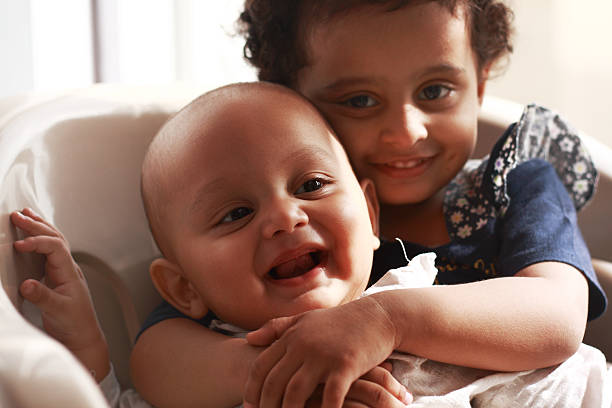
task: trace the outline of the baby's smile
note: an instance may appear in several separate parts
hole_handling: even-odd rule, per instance
[[[318,250],[313,250],[291,258],[285,261],[282,261],[271,269],[267,275],[274,280],[283,280],[298,277],[303,275],[321,264],[322,256],[322,252]]]

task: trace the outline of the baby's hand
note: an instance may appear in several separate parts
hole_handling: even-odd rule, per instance
[[[380,366],[376,367],[365,374],[352,384],[347,394],[343,404],[343,408],[354,407],[393,408],[402,408],[411,403],[413,399],[412,395],[391,375],[391,363],[386,362]],[[307,402],[306,407],[311,408],[317,408],[322,406],[323,385],[317,387],[315,393]]]
[[[315,310],[295,316],[271,320],[260,329],[247,335],[247,340],[255,346],[270,346],[261,353],[252,365],[245,389],[245,406],[274,407],[301,407],[319,384],[324,384],[322,403],[323,408],[340,408],[352,384],[363,375],[386,360],[395,348],[395,336],[394,327],[378,303],[369,296],[335,308]]]
[[[41,311],[43,326],[46,332],[65,346],[79,359],[98,381],[104,378],[110,369],[107,345],[101,329],[98,323],[85,278],[70,253],[69,245],[63,235],[54,227],[31,210],[26,208],[20,212],[13,212],[10,216],[12,223],[27,234],[27,238],[14,242],[14,247],[18,252],[25,253],[33,252],[45,255],[45,284],[33,279],[27,279],[20,285],[20,292],[24,298],[37,306]]]

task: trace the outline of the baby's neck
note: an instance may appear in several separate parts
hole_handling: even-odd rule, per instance
[[[380,227],[382,236],[388,239],[398,238],[425,246],[432,247],[443,245],[449,242],[450,240],[446,226],[446,222],[443,211],[443,194],[440,193],[424,202],[415,204],[397,205],[381,205]]]

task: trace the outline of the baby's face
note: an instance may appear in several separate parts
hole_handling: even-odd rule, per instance
[[[198,136],[185,152],[182,162],[182,182],[172,199],[170,235],[176,261],[209,308],[222,319],[246,329],[255,329],[273,317],[290,315],[317,308],[332,307],[354,299],[363,291],[370,273],[373,251],[378,244],[370,218],[370,207],[343,151],[323,120],[301,100],[289,95],[266,92],[256,98],[236,100],[218,107],[213,119],[206,124],[206,133]]]

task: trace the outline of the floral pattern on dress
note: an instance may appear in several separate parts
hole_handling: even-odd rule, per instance
[[[590,200],[594,192],[597,180],[597,172],[593,163],[577,132],[555,113],[545,108],[535,105],[528,105],[513,130],[506,138],[496,156],[479,160],[470,160],[447,187],[444,200],[444,210],[447,221],[447,228],[451,239],[465,239],[488,224],[490,220],[503,215],[508,207],[510,199],[507,193],[507,179],[510,172],[520,164],[531,159],[538,158],[548,161],[556,171],[573,201],[578,211]],[[493,161],[488,174],[487,169],[489,161]]]
[[[474,231],[478,230],[485,226],[490,219],[496,215],[495,207],[484,194],[482,186],[484,173],[487,166],[487,159],[483,160],[470,160],[447,187],[444,200],[444,211],[446,215],[447,223],[447,228],[451,238],[458,237],[464,239],[472,235]]]

